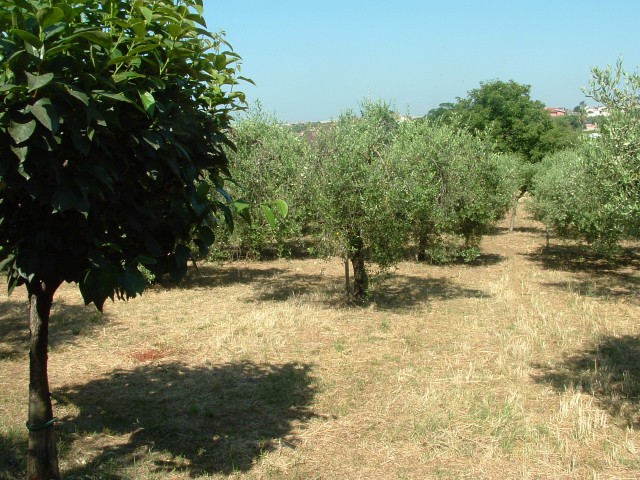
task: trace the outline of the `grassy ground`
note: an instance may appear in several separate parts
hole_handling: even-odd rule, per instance
[[[265,479],[535,479],[640,479],[640,259],[632,253],[614,269],[572,245],[552,243],[552,250],[544,252],[544,232],[525,218],[513,234],[503,229],[485,239],[482,258],[474,264],[443,267],[404,263],[379,286],[372,306],[362,309],[344,304],[340,261],[305,260],[201,266],[184,285],[156,287],[139,299],[106,305],[104,316],[84,307],[76,288],[64,285],[54,305],[49,372],[59,437],[61,468],[66,479],[178,479],[201,478]],[[27,390],[27,307],[23,290],[0,299],[0,478],[15,478],[23,464]]]

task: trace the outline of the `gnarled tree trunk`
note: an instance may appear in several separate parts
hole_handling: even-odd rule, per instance
[[[48,362],[48,334],[49,318],[54,294],[62,281],[44,281],[35,279],[27,284],[27,289],[29,297],[30,335],[30,373],[28,419],[27,426],[29,430],[27,465],[27,480],[47,480],[60,478],[55,434],[53,426],[54,420],[49,387],[47,366]]]

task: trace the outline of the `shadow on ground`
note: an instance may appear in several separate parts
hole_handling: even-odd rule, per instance
[[[536,382],[549,384],[559,392],[576,389],[593,396],[600,407],[608,411],[615,421],[625,426],[636,428],[640,426],[640,337],[627,335],[618,337],[606,336],[592,347],[567,358],[554,365],[533,365],[540,372],[532,376]]]
[[[435,299],[477,298],[489,296],[481,290],[464,288],[446,279],[396,274],[389,274],[372,278],[372,300],[377,308],[392,310],[401,310],[418,306]],[[355,306],[344,294],[345,286],[343,278],[291,273],[284,273],[262,283],[249,300],[254,302],[273,301],[284,301],[295,297],[310,298],[310,301],[319,301],[329,307],[337,308]]]
[[[24,467],[25,469],[24,459],[19,457],[19,453],[27,451],[27,443],[22,439],[14,438],[0,434],[0,479],[5,480],[10,480],[24,478]]]
[[[455,267],[463,265],[469,267],[486,267],[499,264],[505,261],[506,257],[498,254],[486,253],[482,253],[476,258],[470,261],[466,260],[462,257],[455,258],[447,262],[434,262],[427,260],[417,262],[422,265],[427,269],[430,267],[435,265],[441,267]],[[406,258],[407,261],[414,261],[416,255],[412,255]]]
[[[105,317],[92,306],[85,307],[77,304],[69,304],[60,300],[55,300],[52,309],[50,319],[50,336],[49,340],[50,348],[55,349],[58,345],[67,344],[84,335],[89,335],[95,330],[103,327],[105,323]],[[26,355],[28,351],[29,331],[29,306],[26,298],[22,301],[15,300],[13,298],[0,302],[0,359],[7,359]]]
[[[544,269],[569,272],[574,274],[570,279],[560,282],[550,282],[544,285],[575,292],[581,295],[590,297],[626,299],[640,303],[640,254],[638,249],[626,249],[618,256],[608,259],[591,251],[586,247],[579,245],[555,245],[548,249],[544,249],[523,255]]]
[[[376,307],[385,310],[400,310],[417,306],[433,300],[453,300],[463,298],[484,298],[492,296],[481,290],[466,288],[444,278],[428,278],[420,276],[400,275],[393,275],[375,290],[373,297]]]
[[[315,416],[310,407],[315,394],[310,365],[292,363],[273,365],[244,362],[208,367],[194,367],[179,363],[140,366],[130,371],[116,370],[107,377],[55,391],[52,395],[57,403],[75,407],[80,413],[60,420],[58,430],[62,443],[68,445],[68,460],[72,466],[65,473],[67,479],[99,478],[104,479],[125,479],[134,467],[160,475],[179,470],[191,476],[249,470],[260,454],[282,447],[295,447],[298,439],[290,432]]]
[[[212,288],[237,285],[249,285],[254,283],[263,281],[287,272],[287,270],[279,268],[257,268],[248,266],[246,263],[236,265],[232,262],[223,266],[219,266],[215,264],[207,264],[201,265],[195,268],[190,268],[186,277],[178,283],[174,282],[167,278],[163,278],[158,284],[158,288],[184,288],[188,289],[207,288]]]
[[[542,227],[534,226],[521,226],[515,225],[512,231],[506,226],[497,226],[493,227],[489,233],[489,235],[504,235],[509,234],[515,232],[520,233],[533,234],[543,236],[546,234],[546,230]]]
[[[206,265],[190,271],[188,278],[179,285],[161,284],[156,288],[172,288],[205,289],[235,285],[252,285],[253,294],[247,298],[248,302],[281,302],[301,297],[305,301],[322,303],[327,306],[337,308],[355,306],[345,295],[345,282],[344,277],[319,273],[304,273],[282,268],[257,268],[244,265],[236,267],[230,264],[223,267]],[[446,279],[406,275],[394,273],[372,276],[372,299],[380,309],[403,309],[412,308],[434,299],[477,298],[486,297],[490,295],[480,290],[464,288]],[[504,261],[504,256],[487,254],[466,265],[477,267],[493,265]],[[424,268],[428,269],[429,265],[425,264]]]

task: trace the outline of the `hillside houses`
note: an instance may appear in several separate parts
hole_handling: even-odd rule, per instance
[[[581,103],[581,111],[576,108],[572,110],[562,107],[545,107],[545,109],[549,114],[552,117],[579,116],[582,129],[586,132],[597,132],[601,117],[608,117],[611,113],[607,111],[607,107],[602,105],[596,106],[587,106]]]

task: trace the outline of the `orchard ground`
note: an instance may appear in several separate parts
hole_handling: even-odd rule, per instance
[[[106,304],[104,315],[84,306],[76,286],[62,286],[53,309],[49,372],[64,479],[184,479],[195,478],[272,479],[350,479],[561,478],[640,479],[640,257],[633,247],[614,269],[573,244],[553,241],[546,252],[544,228],[522,214],[511,234],[503,225],[482,241],[483,256],[472,265],[435,266],[405,261],[378,285],[370,308],[352,307],[345,301],[341,260],[286,260],[200,265],[181,286],[159,285],[133,301]],[[26,293],[20,290],[0,300],[0,479],[19,478],[26,446],[26,412],[28,384]]]

